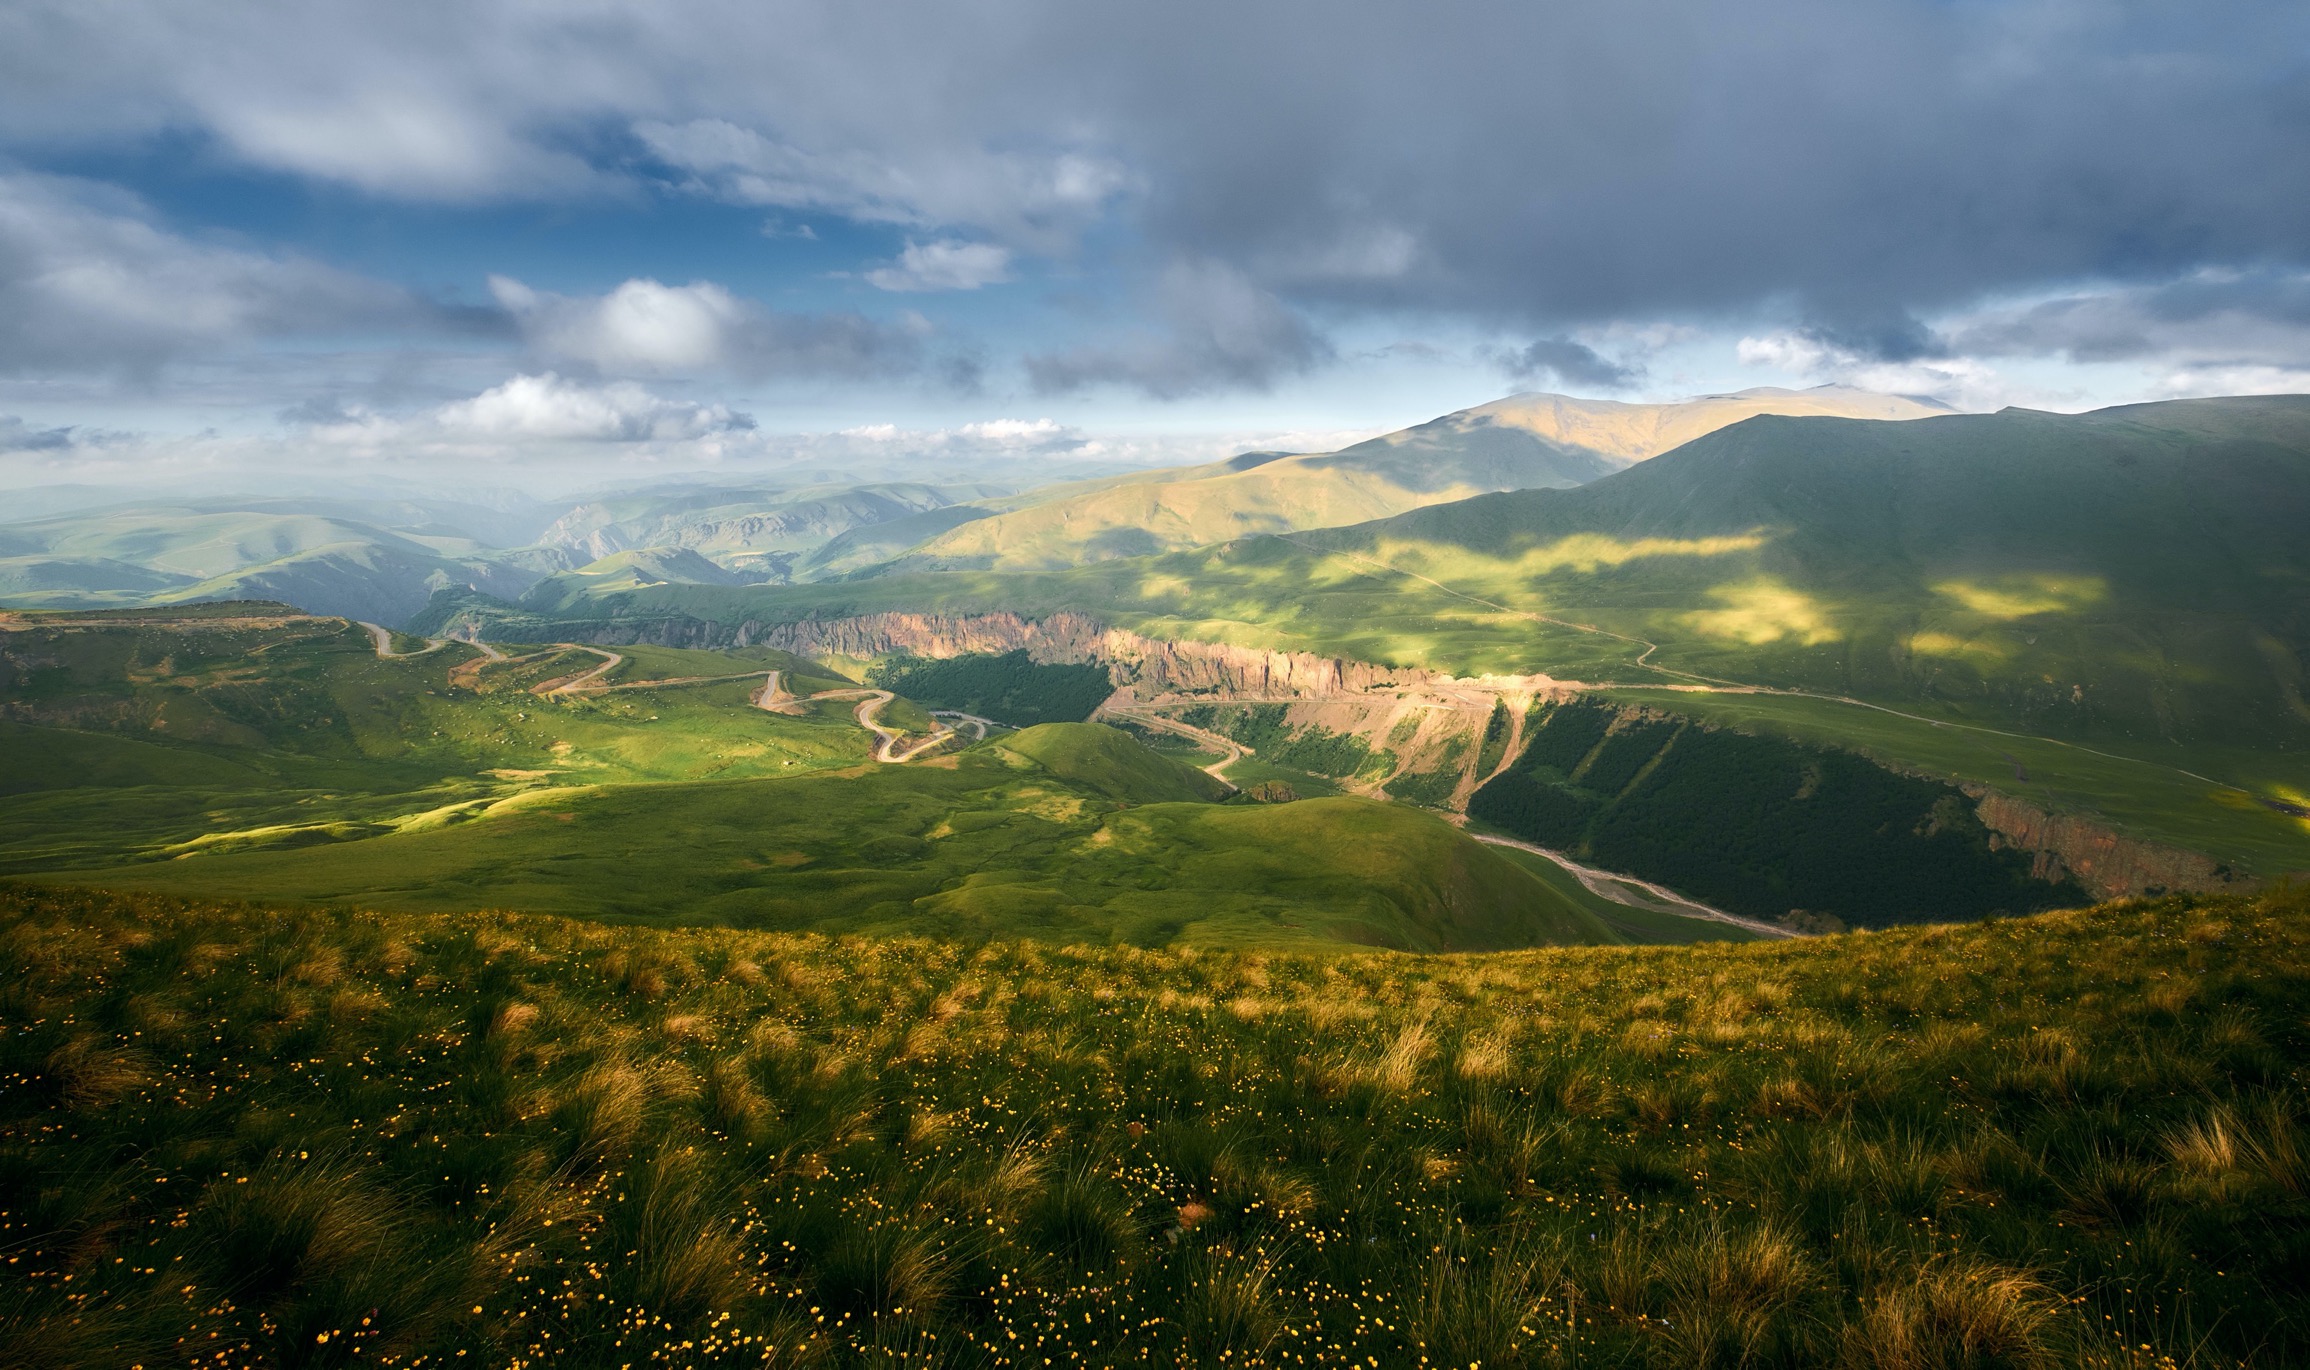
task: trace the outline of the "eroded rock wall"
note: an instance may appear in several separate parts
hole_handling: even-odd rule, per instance
[[[2006,794],[1978,786],[1966,786],[1966,792],[1977,800],[1977,815],[1994,836],[1991,844],[2032,853],[2034,876],[2055,881],[2066,874],[2099,900],[2155,893],[2220,890],[2239,882],[2232,871],[2203,854],[2127,838],[2085,816],[2053,813]]]
[[[1353,697],[1379,690],[1459,684],[1486,689],[1491,680],[1467,682],[1417,668],[1388,666],[1304,652],[1290,652],[1198,641],[1165,641],[1106,626],[1085,615],[1065,611],[1037,620],[1006,612],[972,615],[890,612],[831,619],[727,625],[691,621],[626,625],[627,641],[656,641],[685,646],[764,645],[806,656],[877,657],[902,652],[930,658],[1024,650],[1040,662],[1104,664],[1117,685],[1146,700],[1177,693],[1207,699],[1315,699]],[[1543,676],[1500,681],[1502,688],[1549,688],[1555,684]]]

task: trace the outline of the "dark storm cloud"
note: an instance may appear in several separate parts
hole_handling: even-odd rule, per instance
[[[59,451],[74,446],[74,431],[72,427],[34,428],[15,416],[0,415],[0,453],[17,452]]]
[[[2259,0],[2208,5],[1950,0],[1595,0],[1356,4],[1198,0],[1134,6],[1003,0],[965,6],[621,0],[563,8],[492,0],[181,5],[24,0],[0,13],[0,138],[24,155],[191,127],[227,158],[395,196],[456,200],[613,194],[640,178],[684,193],[942,232],[1068,262],[1085,243],[1135,243],[1145,262],[1209,262],[1291,317],[1233,341],[1167,320],[1153,334],[1050,349],[1034,372],[1049,387],[1122,379],[1164,393],[1270,380],[1321,355],[1301,320],[1372,307],[1437,313],[1551,334],[1596,320],[1733,318],[1776,309],[1841,351],[1899,361],[1945,347],[1917,322],[1989,297],[2085,281],[2157,284],[2215,267],[2310,266],[2310,6]]]
[[[2264,270],[2249,272],[2204,272],[2176,281],[2062,296],[1969,319],[1951,332],[1950,346],[1975,355],[2054,355],[2088,363],[2168,356],[2200,361],[2295,367],[2310,366],[2310,274]]]
[[[2184,8],[2113,4],[1613,3],[1551,5],[1166,7],[1136,11],[1113,42],[1148,59],[1118,68],[1131,165],[1148,168],[1150,229],[1179,248],[1254,265],[1324,257],[1381,223],[1398,234],[1400,269],[1294,281],[1296,297],[1450,309],[1510,320],[1586,320],[1723,313],[1783,300],[1856,351],[1900,360],[1938,350],[1912,317],[1992,293],[2080,277],[2161,278],[2213,261],[2302,260],[2310,253],[2309,9],[2272,4]]]
[[[1121,338],[1027,357],[1028,378],[1039,393],[1059,393],[1103,385],[1127,386],[1166,400],[1224,388],[1265,388],[1284,375],[1304,371],[1331,355],[1328,345],[1293,311],[1240,273],[1213,263],[1176,264],[1162,274],[1153,305],[1161,326],[1132,331]]]
[[[1642,368],[1623,365],[1605,358],[1590,347],[1565,337],[1538,339],[1525,348],[1502,358],[1503,369],[1519,381],[1551,376],[1559,384],[1578,389],[1624,389],[1642,378]]]

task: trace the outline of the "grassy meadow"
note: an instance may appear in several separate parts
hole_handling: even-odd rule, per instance
[[[538,790],[477,820],[341,841],[55,873],[48,878],[221,898],[292,900],[444,913],[499,907],[665,925],[706,923],[794,931],[1197,945],[1369,945],[1428,951],[1620,940],[1581,906],[1434,816],[1347,796],[1278,805],[1209,803],[1210,778],[1095,727],[1124,745],[1103,749],[1049,739],[1045,725],[936,762],[776,779]]]
[[[1530,951],[1477,956],[1207,951],[655,929],[492,912],[415,916],[18,887],[0,891],[0,1363],[32,1366],[1260,1365],[1455,1366],[2286,1366],[2310,1357],[2309,906],[2299,890],[1769,944]]]
[[[1197,945],[1354,945],[1432,951],[1620,941],[1586,906],[1430,814],[1356,798],[1223,805],[1225,785],[1104,725],[1049,723],[897,767],[873,763],[850,696],[775,715],[750,703],[772,668],[797,692],[855,685],[780,652],[623,647],[589,694],[536,694],[605,667],[603,651],[543,646],[494,663],[464,644],[382,659],[358,626],[244,606],[242,613],[41,623],[0,636],[0,872],[213,897],[352,903],[416,913],[505,907],[594,918],[779,930]],[[1035,667],[1021,659],[966,660],[942,675],[1027,712],[1095,703],[1078,667]],[[932,725],[920,703],[901,697],[880,711],[886,724],[920,733]]]
[[[590,651],[508,647],[520,659],[492,665],[463,643],[409,657],[379,658],[366,630],[342,620],[299,617],[274,604],[199,611],[59,615],[0,635],[0,872],[51,869],[412,831],[458,820],[543,786],[770,776],[852,766],[866,760],[870,741],[838,700],[787,719],[748,706],[763,670],[784,668],[795,691],[850,685],[809,663],[769,651],[711,653],[636,647],[604,679],[618,688],[600,694],[539,697],[529,689],[595,669],[604,659]]]
[[[2081,682],[2101,679],[2103,665],[2160,661],[2166,675],[2193,680],[2231,670],[2238,662],[2190,662],[2186,645],[2124,636],[2091,616],[2061,625],[2039,648],[2021,645],[2039,624],[1968,621],[1966,641],[2014,647],[2010,660],[1980,654],[1943,663],[1927,683],[1879,680],[1870,665],[1920,634],[1950,633],[1947,608],[1898,596],[1840,604],[1835,638],[1804,645],[1790,638],[1752,645],[1696,634],[1690,620],[1707,584],[1652,583],[1645,562],[1593,575],[1561,569],[1539,579],[1517,570],[1521,560],[1391,545],[1383,554],[1441,583],[1407,577],[1361,551],[1330,554],[1272,537],[1181,553],[1042,573],[953,572],[790,587],[660,586],[590,602],[559,626],[579,635],[615,621],[708,620],[727,624],[906,610],[1042,614],[1081,609],[1148,636],[1293,650],[1471,675],[1533,673],[1622,687],[1604,693],[1716,721],[1761,727],[1864,752],[1894,767],[1987,784],[2062,812],[2084,813],[2143,840],[2201,851],[2264,877],[2310,869],[2310,829],[2260,801],[2310,802],[2310,752],[2288,733],[2255,745],[2200,738],[2163,739],[2147,728],[2082,725],[2022,689],[2009,698],[1991,687],[2008,674]],[[1690,680],[1671,671],[1856,697],[1916,716],[1910,720],[1829,699],[1663,690]],[[2023,761],[2025,775],[2059,777],[2053,784],[2017,778],[2011,759],[1983,751],[1982,738]],[[555,623],[517,615],[505,630],[549,634]],[[2243,708],[2247,718],[2285,712],[2283,702]],[[2017,734],[2002,740],[1968,727]]]

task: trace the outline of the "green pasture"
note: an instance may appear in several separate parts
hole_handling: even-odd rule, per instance
[[[1071,725],[1120,744],[1089,748],[1047,726],[978,746],[946,761],[759,780],[535,789],[467,820],[319,845],[209,854],[71,874],[74,881],[212,897],[282,899],[432,912],[499,907],[637,922],[985,938],[1213,945],[1348,943],[1425,950],[1619,940],[1579,906],[1437,819],[1402,807],[1344,798],[1268,806],[1179,802],[1212,787],[1209,778],[1094,725]]]

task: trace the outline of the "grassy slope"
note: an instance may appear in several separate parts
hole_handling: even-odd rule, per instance
[[[2091,810],[2118,831],[2190,849],[2265,874],[2310,870],[2310,820],[2262,806],[2246,793],[2191,777],[2186,767],[2272,796],[2300,796],[2302,776],[2283,754],[2203,747],[2140,750],[2138,756],[2109,755],[2065,743],[1922,721],[1826,700],[1621,688],[1602,692],[1608,699],[1670,709],[1724,726],[1858,751],[1889,765],[1959,782],[1991,786],[2057,813]]]
[[[2301,653],[2310,646],[2310,555],[2297,531],[2310,521],[2310,397],[2137,406],[2074,417],[2013,411],[1895,423],[1760,418],[1708,436],[1665,457],[1573,492],[1518,492],[1309,538],[1514,606],[1593,623],[1662,643],[1655,665],[1747,682],[1923,702],[2017,720],[2030,732],[2136,742],[2310,749],[2310,709],[2300,706]]]
[[[2303,1105],[2310,908],[2173,901],[2006,922],[1761,946],[1532,952],[1472,958],[1154,952],[614,928],[543,918],[318,912],[0,889],[0,1175],[11,1259],[0,1270],[0,1343],[58,1368],[175,1363],[187,1341],[221,1362],[292,1365],[643,1364],[812,1366],[1122,1364],[1614,1366],[2278,1366],[2310,1358],[2310,1189]]]
[[[716,923],[755,928],[1209,945],[1349,943],[1425,950],[1618,940],[1582,910],[1442,822],[1421,813],[1347,798],[1265,807],[1166,802],[1188,787],[1161,757],[1056,756],[1057,772],[993,743],[941,764],[785,779],[543,791],[484,820],[329,845],[242,852],[76,873],[85,882],[229,897],[348,902],[421,912],[508,908],[667,924]],[[1143,807],[1117,800],[1161,768]],[[1030,734],[1031,751],[1059,750]]]

